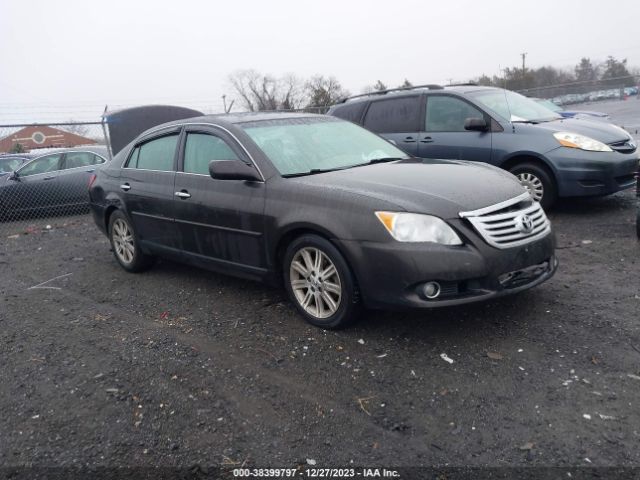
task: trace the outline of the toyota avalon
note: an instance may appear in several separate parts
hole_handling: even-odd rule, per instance
[[[97,226],[108,236],[117,262],[127,271],[138,272],[150,266],[155,256],[165,257],[215,271],[285,286],[292,303],[308,322],[324,328],[341,328],[355,319],[360,308],[434,308],[484,300],[530,288],[550,278],[555,273],[554,238],[546,214],[511,174],[490,165],[460,161],[413,159],[386,140],[354,124],[332,117],[304,114],[258,113],[196,117],[167,123],[141,133],[90,180],[90,203]]]

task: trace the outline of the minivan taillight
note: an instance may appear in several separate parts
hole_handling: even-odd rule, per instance
[[[92,174],[89,179],[88,188],[89,190],[92,187],[97,177],[96,174]]]

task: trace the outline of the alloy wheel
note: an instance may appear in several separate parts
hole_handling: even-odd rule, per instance
[[[535,175],[529,172],[523,172],[517,174],[517,178],[536,202],[540,202],[542,200],[544,193],[544,187],[541,179]]]
[[[133,261],[135,249],[133,234],[128,225],[123,219],[118,219],[114,221],[112,228],[112,235],[115,252],[119,259],[125,264],[129,264]]]
[[[339,307],[342,296],[342,287],[341,280],[335,265],[327,255],[319,249],[314,247],[304,247],[297,251],[290,264],[290,283],[296,299],[305,312],[317,318],[327,318],[335,314]]]

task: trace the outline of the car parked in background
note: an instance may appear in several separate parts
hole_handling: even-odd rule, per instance
[[[532,98],[533,100],[565,118],[573,118],[575,117],[596,120],[601,120],[610,121],[610,116],[607,114],[602,112],[583,110],[567,110],[548,99]]]
[[[512,176],[492,166],[458,161],[415,159],[385,140],[349,122],[328,116],[284,112],[206,116],[179,120],[152,128],[133,139],[98,173],[90,188],[90,204],[96,224],[109,237],[116,260],[126,271],[137,272],[150,266],[153,256],[163,256],[211,270],[285,286],[293,304],[308,322],[324,328],[338,328],[354,320],[361,306],[376,308],[431,308],[467,303],[509,294],[538,285],[552,276],[557,264],[554,254],[554,237],[544,211]]]
[[[49,151],[40,155],[35,153],[12,173],[0,177],[0,217],[4,220],[17,220],[33,214],[67,212],[88,208],[88,199],[87,188],[89,180],[94,171],[107,161],[108,155],[106,147],[93,146]]]
[[[26,152],[21,154],[0,154],[0,176],[8,175],[17,169],[26,162],[34,157]]]
[[[536,201],[549,208],[558,197],[607,195],[634,186],[638,157],[636,143],[626,131],[612,124],[563,117],[530,99],[511,91],[491,87],[465,86],[444,87],[431,85],[390,90],[351,97],[331,107],[329,114],[354,122],[389,139],[408,154],[424,158],[455,159],[486,162],[514,173]]]

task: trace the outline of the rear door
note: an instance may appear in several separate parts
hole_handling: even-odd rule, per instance
[[[450,95],[433,95],[427,95],[426,108],[426,113],[418,145],[418,156],[425,158],[439,158],[490,162],[492,150],[492,138],[490,128],[483,132],[465,130],[464,123],[467,118],[484,118],[488,125],[491,125],[491,119],[483,112],[468,102],[458,97]]]
[[[146,138],[137,144],[130,153],[124,168],[121,169],[120,186],[126,207],[136,232],[143,245],[151,249],[176,249],[179,243],[173,216],[174,185],[180,129],[176,128]]]
[[[57,153],[37,158],[19,169],[17,178],[8,181],[3,191],[3,203],[8,210],[16,212],[23,211],[45,210],[60,204],[61,200],[58,185],[58,177],[63,154]]]
[[[59,173],[58,178],[59,186],[65,205],[83,205],[88,203],[88,193],[87,189],[90,176],[95,170],[96,166],[105,162],[105,159],[91,152],[79,152],[65,152],[62,162],[62,168]]]
[[[194,260],[207,262],[209,266],[231,268],[253,274],[260,274],[264,269],[264,221],[265,183],[236,180],[215,180],[209,174],[208,166],[210,161],[230,160],[241,161],[251,164],[251,160],[233,138],[221,129],[205,126],[185,127],[178,174],[175,181],[174,206],[176,225],[180,234],[182,249]]]
[[[398,147],[410,155],[418,156],[418,137],[424,116],[422,112],[423,98],[422,94],[372,101],[364,117],[363,126],[373,132],[377,133],[391,141]]]

